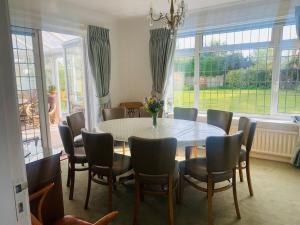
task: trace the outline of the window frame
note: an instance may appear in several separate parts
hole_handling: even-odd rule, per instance
[[[199,86],[200,73],[200,62],[199,64],[200,55],[206,52],[221,51],[247,50],[251,49],[268,48],[273,48],[273,59],[272,74],[271,91],[270,114],[255,114],[236,112],[235,114],[239,116],[248,115],[259,118],[264,118],[271,117],[275,119],[287,119],[296,113],[280,113],[278,110],[279,92],[279,88],[281,65],[281,55],[283,50],[300,49],[300,40],[297,39],[283,40],[283,27],[289,25],[295,24],[295,21],[291,20],[289,21],[279,21],[275,23],[250,24],[233,27],[223,27],[219,29],[214,29],[204,30],[192,33],[181,33],[177,35],[177,39],[195,36],[195,49],[175,49],[175,56],[190,56],[194,57],[195,64],[194,71],[194,107],[198,109],[200,114],[206,114],[206,111],[200,111],[199,108],[199,94],[201,90]],[[272,28],[271,36],[271,40],[267,42],[260,42],[246,43],[231,45],[209,46],[210,47],[203,46],[203,39],[204,35],[217,33],[241,31],[256,29],[260,29],[263,28]]]

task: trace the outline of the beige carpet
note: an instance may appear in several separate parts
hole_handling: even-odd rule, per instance
[[[247,183],[238,183],[237,190],[242,219],[237,221],[234,207],[232,194],[231,190],[215,194],[213,200],[213,206],[215,221],[215,225],[300,225],[300,171],[287,164],[255,159],[251,159],[254,197],[250,197],[248,190]],[[66,186],[66,166],[67,161],[62,161],[62,170],[65,213],[76,215],[89,221],[93,222],[107,213],[107,187],[95,184],[92,185],[90,201],[88,210],[83,210],[86,192],[87,182],[87,172],[78,172],[76,176],[74,196],[74,200],[69,202],[68,198],[69,190]],[[180,206],[174,203],[174,216],[176,225],[201,225],[207,224],[207,203],[206,194],[198,191],[188,185],[185,190],[183,202]],[[139,216],[140,225],[163,225],[167,224],[167,202],[165,198],[159,197],[146,196],[145,201],[141,204],[140,217]],[[111,224],[124,225],[132,225],[132,220],[134,200],[134,188],[120,185],[113,195],[113,207],[120,212],[119,217]]]

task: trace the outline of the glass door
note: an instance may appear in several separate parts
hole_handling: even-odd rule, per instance
[[[85,108],[85,104],[84,75],[83,55],[82,40],[80,39],[75,39],[64,44],[65,59],[66,67],[67,82],[68,90],[68,100],[69,112],[72,113],[80,111],[84,112]]]
[[[27,161],[35,160],[44,156],[45,151],[48,147],[47,128],[46,130],[45,118],[43,114],[44,110],[44,105],[42,87],[41,71],[39,55],[39,47],[38,43],[37,32],[31,29],[12,27],[12,37],[16,78],[19,113],[20,116],[24,155]]]
[[[66,115],[80,111],[85,112],[85,94],[84,89],[85,85],[84,76],[84,65],[83,42],[82,38],[78,36],[52,32],[42,31],[42,35],[43,53],[45,73],[48,101],[48,111],[49,121],[48,125],[50,130],[51,146],[54,151],[60,151],[63,149],[61,139],[57,128],[59,122],[66,120]]]

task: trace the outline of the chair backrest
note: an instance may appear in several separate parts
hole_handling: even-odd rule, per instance
[[[140,107],[139,112],[139,117],[152,117],[152,115],[146,111],[145,111],[144,107]],[[163,110],[161,110],[158,114],[158,118],[162,118]]]
[[[85,120],[84,113],[82,112],[76,112],[66,117],[67,121],[68,124],[71,129],[73,137],[74,137],[81,134],[81,129],[84,128],[85,128]]]
[[[54,187],[54,183],[52,183],[48,185],[34,193],[29,196],[29,198],[30,202],[35,200],[39,198],[38,205],[37,215],[35,215],[32,213],[31,212],[31,217],[32,225],[41,225],[43,224],[42,211],[43,204],[49,192]]]
[[[206,141],[206,147],[207,167],[207,171],[211,173],[225,172],[230,171],[236,167],[239,157],[243,133],[242,131],[238,131],[236,134],[229,136],[208,137]]]
[[[52,183],[30,195],[30,201],[34,200],[39,199],[38,206],[38,214],[36,217],[32,212],[31,215],[31,219],[32,225],[43,225],[42,216],[42,212],[44,201],[48,194],[54,186],[54,183]],[[118,214],[118,212],[117,211],[113,211],[97,221],[94,225],[106,225],[112,221]],[[71,219],[75,217],[71,216],[67,216],[65,217],[66,219],[64,224],[66,225],[71,223],[69,222],[71,221],[75,222],[73,221],[75,220],[68,220],[69,218]],[[77,221],[75,221],[76,224],[88,224],[92,225],[92,224],[82,220],[77,219]],[[61,224],[62,224],[62,223],[58,223]]]
[[[175,138],[153,139],[147,139],[136,137],[129,137],[129,144],[131,155],[131,160],[134,171],[139,174],[150,175],[156,176],[159,175],[172,175],[174,171],[175,163],[175,158],[177,145],[177,141]]]
[[[254,137],[257,123],[249,118],[245,117],[240,117],[238,126],[238,130],[243,132],[242,144],[246,146],[247,153],[248,152],[252,151],[251,150]]]
[[[69,126],[63,123],[61,123],[58,125],[59,131],[64,148],[65,152],[71,157],[75,156],[74,155],[74,149],[73,136],[71,130]]]
[[[126,108],[127,114],[128,117],[131,118],[135,117],[139,117],[139,108],[143,106],[143,103],[141,102],[121,102],[120,105],[120,107]]]
[[[195,108],[185,108],[175,107],[174,110],[174,119],[188,120],[192,121],[196,121],[197,119],[198,114],[198,110]]]
[[[103,109],[102,112],[103,119],[104,121],[116,119],[121,119],[126,117],[126,108],[120,107],[115,108]]]
[[[208,124],[216,126],[222,129],[228,134],[229,132],[232,120],[233,114],[232,112],[209,109],[207,111],[207,122]]]
[[[96,166],[106,168],[111,168],[113,164],[114,144],[113,137],[111,134],[107,133],[98,133],[88,132],[87,130],[83,129],[82,130],[82,136],[85,150],[88,162],[90,167]]]

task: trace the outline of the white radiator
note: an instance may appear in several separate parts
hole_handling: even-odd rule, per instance
[[[291,158],[293,155],[295,146],[297,142],[298,138],[298,127],[293,124],[288,124],[265,122],[258,122],[255,135],[251,153],[252,158],[253,157],[267,159],[285,162],[290,162]],[[237,121],[233,121],[233,125],[231,131],[231,132],[235,132],[237,129]]]

